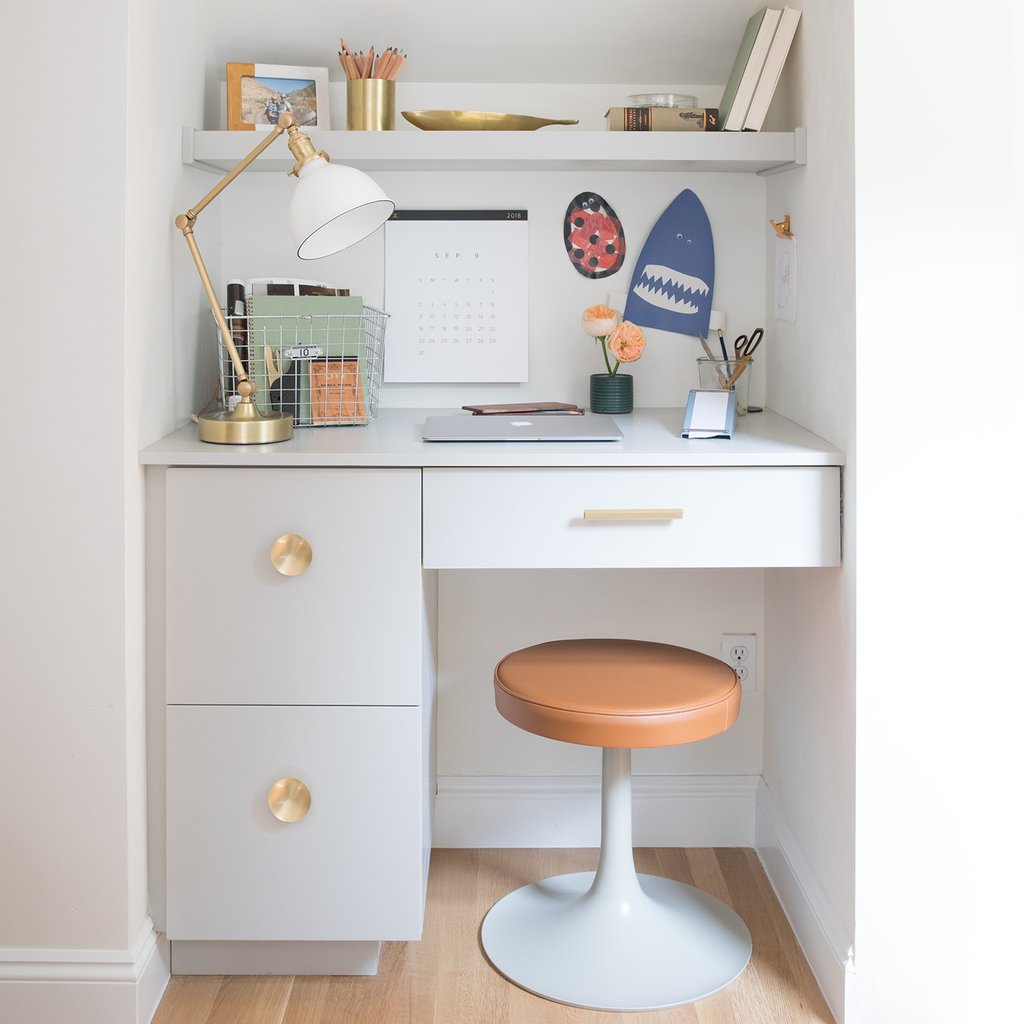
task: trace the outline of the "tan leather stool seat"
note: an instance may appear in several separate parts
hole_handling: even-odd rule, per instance
[[[510,653],[497,664],[494,677],[496,707],[505,719],[526,731],[562,741],[608,748],[644,748],[689,743],[724,732],[738,719],[741,689],[733,669],[719,660],[694,651],[662,643],[615,639],[573,639],[543,643]]]

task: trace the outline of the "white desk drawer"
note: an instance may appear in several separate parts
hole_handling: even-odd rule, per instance
[[[424,893],[420,718],[419,708],[336,708],[175,706],[167,709],[167,934],[172,939],[317,941],[418,939],[421,931]],[[289,824],[276,819],[267,804],[268,790],[282,777],[299,778],[312,794],[307,816]]]
[[[424,565],[430,568],[589,567],[710,567],[823,566],[839,564],[839,468],[833,467],[655,468],[651,469],[425,469],[423,483]],[[620,511],[621,518],[588,518],[585,513]],[[651,518],[629,518],[629,513],[661,513]]]
[[[420,700],[422,572],[419,469],[234,469],[228,470],[175,468],[167,472],[166,592],[167,703],[198,704],[418,704]],[[301,535],[311,544],[312,562],[300,575],[282,575],[272,562],[272,545],[283,535]]]

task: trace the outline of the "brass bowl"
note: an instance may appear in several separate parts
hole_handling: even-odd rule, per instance
[[[445,110],[421,110],[419,111],[401,111],[403,117],[413,125],[423,130],[447,131],[460,130],[489,130],[522,131],[534,130],[549,125],[578,125],[578,120],[540,118],[526,115],[473,111]]]

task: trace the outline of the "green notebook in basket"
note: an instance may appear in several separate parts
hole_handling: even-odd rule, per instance
[[[315,358],[326,359],[354,358],[358,360],[365,394],[365,344],[362,316],[362,298],[357,296],[270,296],[256,295],[247,300],[249,343],[249,375],[258,389],[257,406],[262,413],[276,408],[292,412],[296,425],[310,425],[313,421],[308,358],[291,358],[287,353],[289,349],[319,350]]]

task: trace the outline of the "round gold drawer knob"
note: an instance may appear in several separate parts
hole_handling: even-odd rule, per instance
[[[291,777],[286,777],[275,782],[268,792],[268,807],[275,818],[286,823],[293,823],[301,820],[309,812],[311,804],[311,792],[301,780]]]
[[[297,534],[285,534],[275,540],[271,548],[270,555],[271,561],[277,572],[285,576],[296,576],[301,574],[309,568],[312,560],[312,548],[308,540]]]

